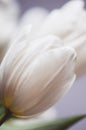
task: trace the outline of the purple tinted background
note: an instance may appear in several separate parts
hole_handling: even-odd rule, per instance
[[[73,86],[69,92],[64,98],[60,100],[58,104],[57,103],[56,107],[59,113],[59,117],[71,116],[72,115],[82,114],[86,113],[86,76],[82,76],[84,77],[81,77],[75,82]],[[22,10],[21,14],[23,13],[29,8],[37,6],[40,6],[48,9],[51,10],[55,8],[59,8],[68,1],[70,0],[19,0],[19,2],[21,6],[21,10]],[[68,130],[86,130],[86,119],[84,119],[84,120],[75,125],[71,128]],[[86,0],[85,0],[85,4],[86,2]]]

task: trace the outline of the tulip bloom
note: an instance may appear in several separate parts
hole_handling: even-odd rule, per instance
[[[61,45],[60,41],[57,37],[53,36],[49,36],[41,38],[38,39],[33,41],[28,45],[28,38],[25,42],[25,40],[23,36],[19,39],[11,46],[3,60],[1,64],[0,71],[0,99],[2,103],[10,112],[17,117],[26,118],[35,116],[43,112],[49,108],[54,104],[66,93],[73,83],[75,79],[74,69],[76,56],[74,49]]]
[[[77,53],[77,57],[76,72],[77,76],[81,76],[82,74],[86,73],[86,60],[85,56],[86,52],[86,43],[85,45],[86,39],[86,12],[84,8],[84,1],[82,0],[74,0],[69,2],[60,9],[53,10],[45,19],[40,28],[36,32],[34,37],[36,38],[42,36],[51,35],[55,35],[60,37],[63,41],[65,46],[71,46],[75,49]]]

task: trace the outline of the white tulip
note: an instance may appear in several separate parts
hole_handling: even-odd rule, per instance
[[[26,28],[24,27],[30,25],[31,27],[31,31],[29,35],[29,40],[33,40],[33,38],[34,38],[36,33],[38,32],[38,28],[42,27],[41,26],[48,14],[48,10],[44,9],[45,8],[36,7],[31,9],[30,9],[27,11],[25,13],[20,20],[20,30],[22,30],[22,28]]]
[[[76,72],[77,76],[81,76],[82,74],[86,74],[86,60],[85,56],[86,52],[86,12],[84,8],[84,1],[82,0],[73,0],[69,2],[60,9],[52,11],[47,17],[41,27],[38,31],[38,33],[36,33],[36,37],[44,36],[47,35],[51,34],[58,36],[64,41],[64,45],[71,46],[75,49],[77,53],[77,57]]]
[[[16,31],[18,22],[18,18],[19,10],[18,6],[16,2],[9,0],[11,1],[6,0],[8,1],[4,0],[1,0],[0,3],[0,60],[1,60],[9,44],[9,43],[13,36],[15,31]]]
[[[7,109],[13,113],[16,117],[27,118],[33,117],[43,112],[49,108],[59,100],[69,89],[73,83],[75,79],[74,68],[75,64],[76,54],[73,48],[65,47],[61,45],[60,41],[57,37],[53,36],[49,36],[41,38],[40,38],[31,42],[28,46],[29,41],[25,42],[25,39],[21,38],[13,44],[11,46],[3,60],[1,64],[0,71],[0,99],[1,101]]]
[[[25,25],[31,24],[33,27],[35,31],[35,27],[37,31],[38,29],[36,28],[40,27],[47,16],[48,14],[48,10],[44,9],[45,8],[36,7],[34,8],[32,8],[25,12],[25,13],[22,17],[20,23],[22,26]]]
[[[39,35],[44,35],[48,34],[48,35],[53,33],[53,34],[57,35],[61,37],[66,37],[64,36],[69,34],[69,32],[71,32],[74,28],[75,30],[76,22],[78,22],[78,18],[79,20],[81,15],[82,15],[83,9],[83,1],[79,0],[74,0],[69,2],[68,1],[67,5],[64,6],[60,9],[53,10],[47,17],[42,25],[42,27],[40,29]]]

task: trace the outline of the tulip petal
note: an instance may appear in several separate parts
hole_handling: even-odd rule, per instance
[[[3,84],[1,86],[3,85],[4,87],[6,84],[6,89],[5,90],[9,88],[7,87],[10,85],[7,85],[11,80],[12,85],[11,89],[14,91],[16,84],[14,84],[14,82],[16,83],[18,78],[19,76],[20,78],[19,74],[20,76],[26,67],[27,69],[27,65],[28,67],[30,63],[33,59],[34,58],[41,53],[44,53],[42,52],[46,51],[51,48],[55,48],[61,46],[60,41],[57,37],[53,36],[50,36],[44,37],[40,39],[36,40],[32,42],[28,45],[26,41],[26,40],[23,39],[24,34],[23,34],[19,36],[11,46],[3,60],[2,65],[1,63],[0,69],[1,75],[0,73],[1,78],[0,79]],[[3,90],[0,86],[1,91],[0,89],[0,96],[3,100],[3,94],[2,89],[4,92],[4,88]],[[16,74],[19,70],[19,72],[16,76]],[[10,89],[9,91],[11,92]],[[23,66],[21,65],[23,64]],[[22,68],[20,67],[22,66]],[[9,76],[10,74],[10,78]],[[15,77],[15,81],[14,79]],[[21,71],[20,69],[21,68]],[[7,91],[6,92],[7,94]]]
[[[69,37],[64,40],[64,42],[65,44],[66,42],[65,47],[67,43],[68,47],[69,46],[74,48],[76,50],[77,54],[77,58],[76,71],[77,76],[79,76],[85,73],[86,73],[86,60],[85,56],[86,52],[86,36],[85,31],[81,31],[83,32],[73,32]]]
[[[54,10],[51,12],[45,20],[41,28],[40,29],[38,36],[39,34],[39,36],[42,35],[40,36],[52,34],[62,37],[60,38],[63,38],[67,35],[74,29],[75,29],[75,23],[77,20],[78,18],[79,20],[82,13],[84,4],[84,2],[80,0],[78,0],[74,1],[76,0],[69,2],[60,9]]]
[[[36,115],[46,110],[59,100],[64,94],[71,86],[75,78],[74,69],[75,62],[76,56],[74,49],[68,47],[64,47],[56,36],[46,36],[33,41],[29,44],[25,43],[22,45],[18,44],[18,47],[14,44],[9,50],[7,54],[2,62],[1,67],[1,73],[0,98],[3,104],[16,116],[25,117],[27,118],[28,116],[31,117]],[[10,58],[10,56],[11,55],[14,57]],[[16,47],[16,51],[14,47],[14,45]]]
[[[73,68],[74,69],[75,54],[74,50],[73,50],[69,48],[61,48],[53,50],[52,50],[43,54],[43,55],[38,56],[38,58],[34,60],[29,68],[30,69],[27,69],[27,75],[29,75],[27,78],[25,75],[23,82],[21,82],[20,87],[18,85],[18,94],[16,91],[13,102],[10,107],[10,110],[13,110],[16,115],[20,114],[20,116],[25,115],[25,116],[29,115],[30,116],[40,113],[45,110],[47,109],[55,103],[59,98],[63,96],[65,92],[69,89],[73,82],[75,78],[74,72]],[[30,75],[28,70],[30,70],[31,70]],[[26,105],[26,106],[24,105],[25,103]],[[21,107],[24,106],[24,108]],[[27,95],[29,96],[24,96]],[[29,81],[29,85],[28,83]]]
[[[48,13],[48,10],[44,9],[45,8],[36,7],[31,9],[30,9],[23,15],[21,19],[21,24],[20,22],[21,26],[22,26],[31,24],[33,29],[33,33],[35,30],[35,33],[42,24]]]

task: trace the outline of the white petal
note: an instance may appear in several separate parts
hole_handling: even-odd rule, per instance
[[[10,107],[10,111],[11,109],[16,115],[18,114],[21,116],[32,116],[41,112],[47,109],[54,104],[57,100],[63,96],[65,92],[69,89],[73,82],[75,78],[74,73],[74,68],[75,54],[74,50],[73,50],[69,48],[60,48],[62,49],[58,49],[52,50],[41,55],[32,62],[31,66],[27,69],[27,73],[28,77],[26,76],[25,76],[20,85],[21,86],[18,86],[16,93],[12,93],[14,94],[13,98],[14,97],[13,101]],[[6,97],[7,99],[7,94]],[[8,95],[8,92],[7,93]],[[23,106],[25,107],[22,107]]]
[[[14,35],[14,33],[15,33],[17,29],[18,21],[19,7],[18,8],[17,2],[11,1],[7,2],[9,1],[1,0],[0,3],[1,1],[0,6],[0,60],[2,59],[8,47],[11,40]]]
[[[36,7],[35,8],[29,9],[23,16],[21,20],[21,24],[22,26],[24,25],[33,24],[31,25],[35,27],[33,28],[38,28],[42,23],[43,21],[46,17],[48,13],[48,10],[44,9],[45,8]]]
[[[72,13],[76,12],[75,13],[80,11],[80,9],[81,11],[84,6],[84,0],[70,0],[72,1],[68,1],[65,5],[64,4],[62,8],[65,12],[65,10],[71,12],[71,13],[74,12]],[[72,10],[71,11],[71,9],[72,9]]]
[[[74,48],[76,50],[77,54],[77,58],[76,71],[77,76],[80,76],[86,73],[86,60],[85,56],[86,54],[86,31],[81,31],[83,32],[76,32],[70,35],[70,37],[65,39],[64,42],[66,47],[66,45],[67,45]]]
[[[31,117],[36,115],[46,110],[59,100],[70,87],[72,84],[75,78],[74,69],[76,54],[74,50],[74,49],[62,46],[59,42],[60,42],[57,37],[53,36],[48,36],[32,41],[29,45],[25,43],[22,45],[18,44],[18,48],[15,44],[11,46],[11,47],[5,57],[1,65],[1,71],[0,98],[2,102],[6,107],[12,111],[14,115],[24,117]],[[12,59],[9,55],[13,55]],[[12,47],[16,47],[16,50]]]
[[[44,22],[44,23],[41,28],[38,35],[41,36],[39,35],[54,34],[60,36],[62,38],[69,33],[74,29],[76,24],[75,24],[78,18],[80,18],[81,14],[81,13],[83,10],[83,2],[81,1],[72,1],[70,2],[61,9],[55,10],[50,13]]]
[[[32,39],[37,38],[35,36],[37,33],[43,22],[47,16],[48,14],[48,10],[44,9],[45,8],[36,7],[35,8],[29,9],[23,16],[20,22],[20,29],[27,25],[31,25],[32,27],[31,31],[28,37],[29,40],[34,40]]]
[[[27,72],[26,68],[29,67],[29,66],[34,59],[35,58],[39,55],[45,51],[49,50],[50,49],[56,48],[60,46],[61,46],[60,41],[57,37],[53,36],[50,36],[44,37],[40,39],[36,40],[32,42],[28,45],[27,43],[27,39],[23,39],[22,35],[20,38],[20,39],[15,41],[14,44],[12,44],[5,57],[4,58],[2,64],[1,62],[0,70],[1,74],[0,72],[0,78],[1,76],[0,80],[2,84],[4,81],[4,85],[9,86],[8,84],[13,81],[14,82],[15,82],[14,86],[12,87],[13,91],[15,87],[16,86],[18,77],[21,77],[19,76],[23,73],[25,74],[23,74],[24,76],[28,74],[25,72]],[[3,94],[2,89],[3,91],[2,87],[0,87],[1,91],[0,89],[0,98],[1,96],[3,100]],[[20,80],[20,84],[22,80],[22,75]],[[24,68],[26,71],[24,72]],[[18,74],[16,73],[19,72]],[[10,89],[9,91],[11,92]],[[22,68],[20,67],[22,66]],[[15,80],[14,78],[15,76]],[[8,88],[7,86],[6,88]],[[21,68],[21,71],[20,69]]]

